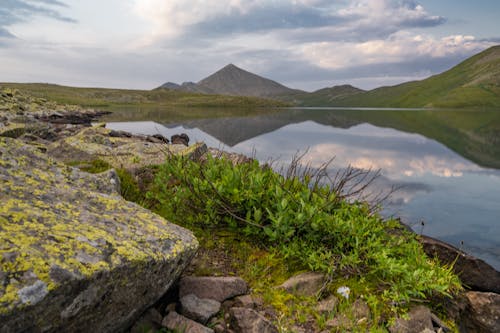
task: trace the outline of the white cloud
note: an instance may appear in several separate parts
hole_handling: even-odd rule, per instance
[[[443,57],[468,54],[479,51],[495,44],[490,42],[477,40],[472,36],[454,35],[437,39],[433,36],[427,35],[416,34],[406,31],[401,31],[391,35],[386,39],[376,39],[364,42],[328,42],[310,43],[304,44],[296,50],[303,58],[324,68],[333,69],[387,63],[409,62],[409,60],[423,58],[439,58]]]

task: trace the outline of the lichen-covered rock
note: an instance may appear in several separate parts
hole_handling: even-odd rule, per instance
[[[91,158],[98,158],[107,162],[114,167],[119,168],[124,168],[130,170],[138,169],[145,166],[156,165],[164,163],[167,157],[172,154],[186,156],[196,159],[207,152],[207,146],[203,143],[197,143],[189,147],[182,145],[167,145],[159,140],[152,142],[136,136],[119,136],[113,135],[113,131],[102,127],[91,127],[83,130],[76,135],[68,137],[53,144],[49,147],[48,152],[50,155],[65,161],[85,160]]]
[[[116,176],[112,171],[99,175],[88,174],[55,161],[38,150],[15,139],[0,137],[0,332],[40,332],[69,331],[117,332],[126,328],[151,305],[163,295],[193,256],[198,245],[192,233],[167,221],[135,204],[124,200],[117,192],[118,185]]]

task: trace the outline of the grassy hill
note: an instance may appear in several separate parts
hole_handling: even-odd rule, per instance
[[[242,107],[248,108],[257,107],[268,107],[287,106],[284,102],[254,97],[215,95],[209,95],[165,89],[145,90],[132,90],[116,89],[94,88],[80,88],[63,86],[51,84],[31,83],[27,84],[21,83],[0,83],[0,86],[15,88],[26,92],[36,97],[43,98],[63,104],[74,104],[83,106],[94,107],[133,106],[149,106],[154,105],[157,107]]]
[[[413,81],[390,87],[382,87],[366,92],[342,96],[330,100],[317,92],[311,93],[305,102],[310,106],[349,106],[372,107],[493,107],[500,107],[500,45],[490,48],[468,59],[447,71],[420,81]]]

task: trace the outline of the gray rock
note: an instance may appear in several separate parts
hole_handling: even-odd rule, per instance
[[[336,331],[340,331],[349,330],[354,327],[366,326],[369,322],[370,318],[370,310],[368,306],[364,301],[357,299],[350,307],[348,311],[350,312],[349,317],[344,314],[340,314],[326,322],[326,327],[330,329],[334,329]]]
[[[59,163],[38,150],[15,139],[0,138],[0,225],[0,243],[7,257],[0,260],[9,260],[10,265],[2,265],[2,282],[0,286],[0,332],[45,331],[57,331],[76,332],[80,331],[109,332],[123,331],[132,325],[140,315],[163,295],[195,254],[198,244],[192,233],[131,202],[126,201],[118,194],[116,185],[110,182],[112,173],[92,175]]]
[[[407,319],[398,318],[395,322],[388,330],[392,333],[420,333],[426,329],[433,330],[433,326],[431,316],[431,311],[427,307],[423,306],[416,306],[410,310],[408,314],[409,318]]]
[[[254,309],[258,307],[258,306],[263,304],[261,302],[250,295],[243,295],[241,296],[235,297],[233,304],[234,307],[241,307]]]
[[[221,303],[215,300],[209,299],[201,299],[193,294],[188,294],[180,299],[181,307],[181,314],[202,324],[206,324],[210,318],[217,314],[221,307]]]
[[[172,136],[171,135],[171,140],[172,144],[181,144],[187,146],[189,145],[189,142],[190,140],[187,134],[183,133],[179,134],[176,134]]]
[[[307,272],[292,277],[283,283],[280,287],[284,289],[289,292],[298,296],[315,296],[321,289],[324,283],[325,278],[324,274],[312,272]]]
[[[487,333],[489,332],[493,333],[500,332],[500,295],[493,293],[471,292],[467,292],[466,297],[468,301],[468,305],[462,315],[462,325],[466,328],[465,332],[483,332]]]
[[[174,311],[168,313],[168,315],[164,318],[162,322],[162,326],[168,328],[166,329],[172,330],[177,332],[196,333],[213,333],[215,331],[198,323],[181,315]]]
[[[183,297],[189,294],[193,294],[199,298],[212,299],[220,302],[233,297],[246,294],[248,287],[245,281],[238,277],[199,277],[189,276],[181,278],[179,285],[179,297]]]
[[[268,320],[263,316],[253,309],[235,307],[230,309],[231,322],[231,326],[236,333],[278,333],[278,329]]]
[[[469,288],[476,291],[500,293],[500,273],[491,266],[482,260],[467,254],[451,245],[427,236],[420,236],[419,239],[423,246],[424,250],[428,256],[438,258],[440,262],[449,265],[454,263],[453,268],[454,272],[458,275],[463,283]]]
[[[321,314],[324,314],[332,312],[337,306],[339,301],[337,297],[331,295],[325,299],[321,300],[316,307],[316,311]]]

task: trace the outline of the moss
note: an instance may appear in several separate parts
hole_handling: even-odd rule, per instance
[[[95,191],[103,180],[97,175],[86,174],[49,159],[38,151],[12,139],[0,138],[0,151],[3,163],[9,167],[0,167],[0,177],[4,180],[0,192],[0,260],[1,270],[7,274],[7,283],[0,286],[0,310],[5,313],[20,305],[18,291],[30,283],[25,273],[31,272],[34,277],[47,285],[48,291],[58,287],[59,283],[50,277],[51,267],[56,266],[75,274],[88,277],[102,271],[110,270],[126,262],[139,263],[153,258],[157,260],[167,260],[175,257],[183,250],[197,248],[197,240],[178,241],[178,231],[161,218],[124,200],[116,194],[105,194]],[[95,163],[96,170],[105,164]],[[164,251],[169,243],[171,251]],[[8,255],[15,252],[16,256]]]

